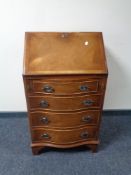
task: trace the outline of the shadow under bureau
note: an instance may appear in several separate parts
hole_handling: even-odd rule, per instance
[[[69,148],[81,145],[87,145],[93,152],[97,152],[97,146],[99,143],[99,130],[106,86],[107,76],[108,74],[105,56],[103,40],[101,32],[74,32],[70,33],[68,32],[64,33],[60,32],[27,32],[25,35],[24,67],[23,77],[27,104],[30,129],[32,143],[31,144],[33,154],[38,154],[45,146],[63,148]]]

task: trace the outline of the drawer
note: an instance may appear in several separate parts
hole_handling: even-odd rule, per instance
[[[94,127],[84,127],[84,128],[68,130],[60,130],[44,129],[34,129],[32,132],[32,138],[33,142],[40,142],[62,144],[66,144],[78,142],[83,141],[90,140],[96,137],[96,135],[97,129]]]
[[[101,95],[82,95],[84,96],[79,96],[65,97],[47,96],[31,96],[29,97],[29,101],[30,109],[34,109],[34,110],[38,109],[42,109],[46,111],[46,110],[59,111],[65,111],[80,110],[90,108],[100,108],[101,106]]]
[[[94,110],[88,110],[88,111],[64,113],[46,112],[40,112],[42,111],[35,112],[31,112],[30,115],[33,127],[46,127],[53,128],[51,127],[58,128],[65,128],[78,127],[86,125],[96,125],[98,122],[100,114],[100,111]]]
[[[33,80],[32,83],[32,93],[37,93],[37,94],[41,93],[46,94],[63,95],[77,94],[90,93],[97,93],[100,89],[101,84],[101,80],[89,80],[81,81],[83,80],[77,81],[74,80],[70,81],[65,79],[64,81],[61,80],[57,81],[49,80],[51,81],[37,80]]]

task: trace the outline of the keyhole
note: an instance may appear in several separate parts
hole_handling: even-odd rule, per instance
[[[88,41],[85,41],[84,45],[85,44],[86,47],[89,43]]]

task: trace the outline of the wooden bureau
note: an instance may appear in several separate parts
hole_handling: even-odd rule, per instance
[[[68,148],[86,144],[94,152],[96,152],[99,141],[99,132],[101,117],[107,78],[108,73],[107,68],[103,40],[101,32],[68,32],[64,33],[60,32],[26,32],[25,36],[24,67],[23,76],[28,112],[30,129],[32,142],[31,145],[33,154],[38,154],[45,146],[63,148]]]

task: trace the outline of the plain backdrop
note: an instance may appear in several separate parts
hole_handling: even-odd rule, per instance
[[[103,32],[104,40],[109,71],[109,75],[106,96],[104,105],[104,109],[131,109],[131,0],[58,0],[0,0],[0,111],[26,111],[26,104],[23,85],[22,76],[23,57],[24,41],[24,35],[25,31],[99,31]]]

